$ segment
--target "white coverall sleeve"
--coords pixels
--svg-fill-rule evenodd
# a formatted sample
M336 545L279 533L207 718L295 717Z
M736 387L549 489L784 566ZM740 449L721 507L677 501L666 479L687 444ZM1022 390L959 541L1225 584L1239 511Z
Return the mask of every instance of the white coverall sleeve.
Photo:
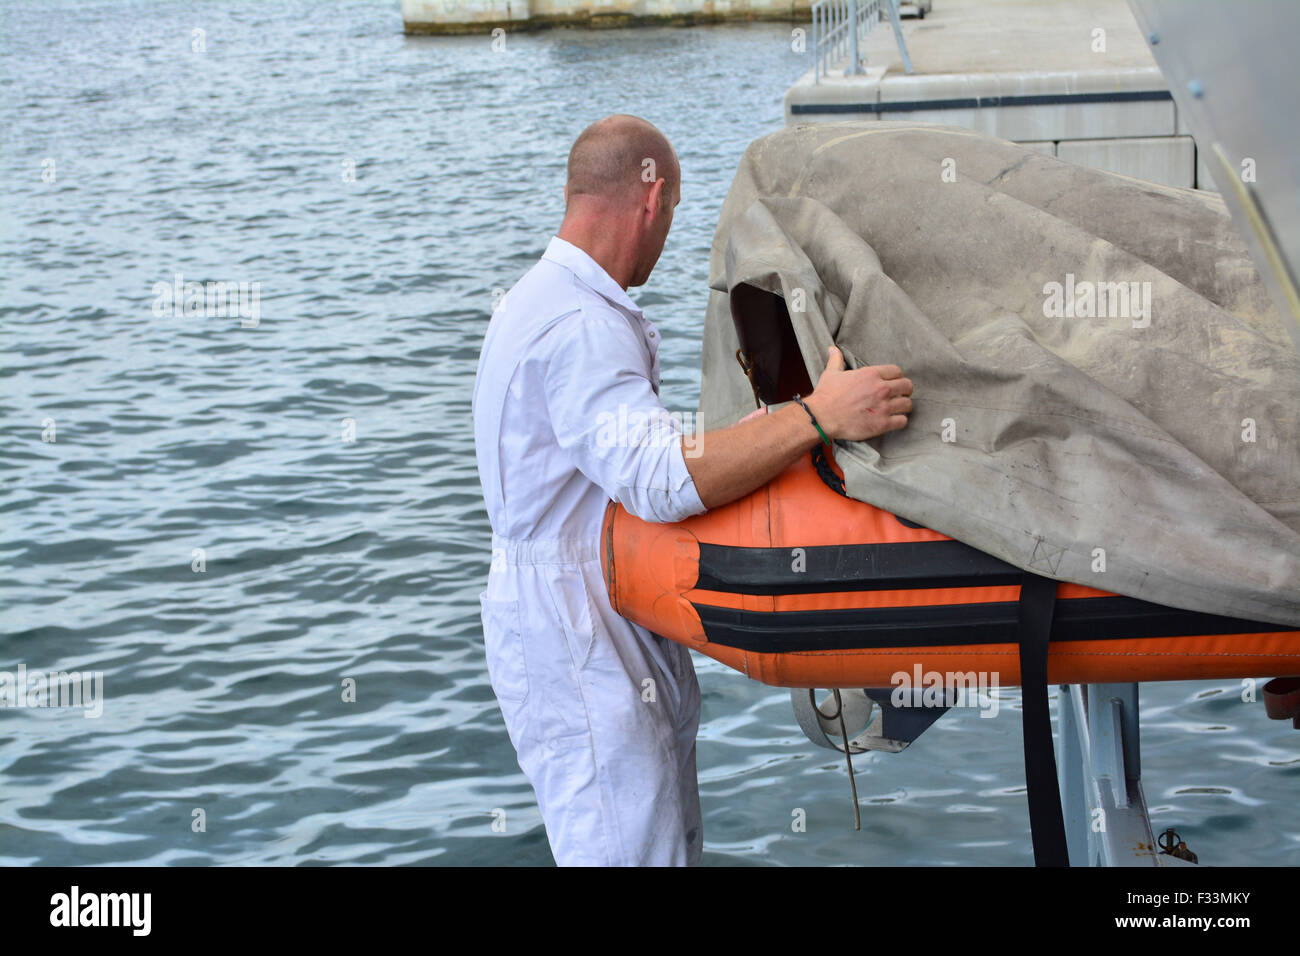
M552 330L545 390L549 415L559 446L570 455L577 469L635 516L651 522L674 522L706 511L685 463L681 422L665 409L650 381L650 357L643 339L622 317L576 312L561 320Z

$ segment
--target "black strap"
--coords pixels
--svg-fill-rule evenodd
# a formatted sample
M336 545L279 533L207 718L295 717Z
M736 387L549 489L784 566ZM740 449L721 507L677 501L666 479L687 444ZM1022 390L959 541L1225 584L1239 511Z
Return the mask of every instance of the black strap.
M1069 867L1069 862L1047 693L1047 660L1056 599L1057 582L1026 572L1022 581L1018 613L1018 633L1022 696L1022 719L1028 803L1036 866ZM825 484L842 496L847 496L843 480L833 472L822 445L812 450L812 459L816 472Z
M1026 572L1021 586L1018 620L1018 633L1022 696L1022 717L1027 793L1035 861L1036 866L1069 866L1064 820L1056 767L1047 690L1047 660L1058 582Z

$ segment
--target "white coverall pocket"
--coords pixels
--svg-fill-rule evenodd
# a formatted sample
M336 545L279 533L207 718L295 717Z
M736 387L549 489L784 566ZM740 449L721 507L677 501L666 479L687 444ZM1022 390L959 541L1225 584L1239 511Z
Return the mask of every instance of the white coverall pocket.
M484 640L490 682L498 700L515 703L522 702L527 697L529 686L518 600L506 600L488 599L486 591L480 594Z
M575 672L582 670L590 657L595 642L594 609L591 603L591 596L580 567L563 567L555 576L543 578L553 603L558 620L563 626L571 660Z

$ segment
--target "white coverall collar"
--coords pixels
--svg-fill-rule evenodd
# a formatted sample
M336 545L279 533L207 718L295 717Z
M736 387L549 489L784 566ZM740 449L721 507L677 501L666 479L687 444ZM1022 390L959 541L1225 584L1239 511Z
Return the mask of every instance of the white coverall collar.
M631 299L626 292L591 256L579 247L557 236L552 237L543 255L544 259L550 260L574 273L580 280L620 309L639 319L644 317L643 312Z

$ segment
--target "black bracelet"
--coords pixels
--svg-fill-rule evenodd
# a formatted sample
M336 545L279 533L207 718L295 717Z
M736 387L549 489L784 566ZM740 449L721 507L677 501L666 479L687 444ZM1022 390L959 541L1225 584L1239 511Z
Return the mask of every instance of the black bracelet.
M809 407L797 393L793 398L807 413L817 431L828 448L832 447L832 443L823 430Z

